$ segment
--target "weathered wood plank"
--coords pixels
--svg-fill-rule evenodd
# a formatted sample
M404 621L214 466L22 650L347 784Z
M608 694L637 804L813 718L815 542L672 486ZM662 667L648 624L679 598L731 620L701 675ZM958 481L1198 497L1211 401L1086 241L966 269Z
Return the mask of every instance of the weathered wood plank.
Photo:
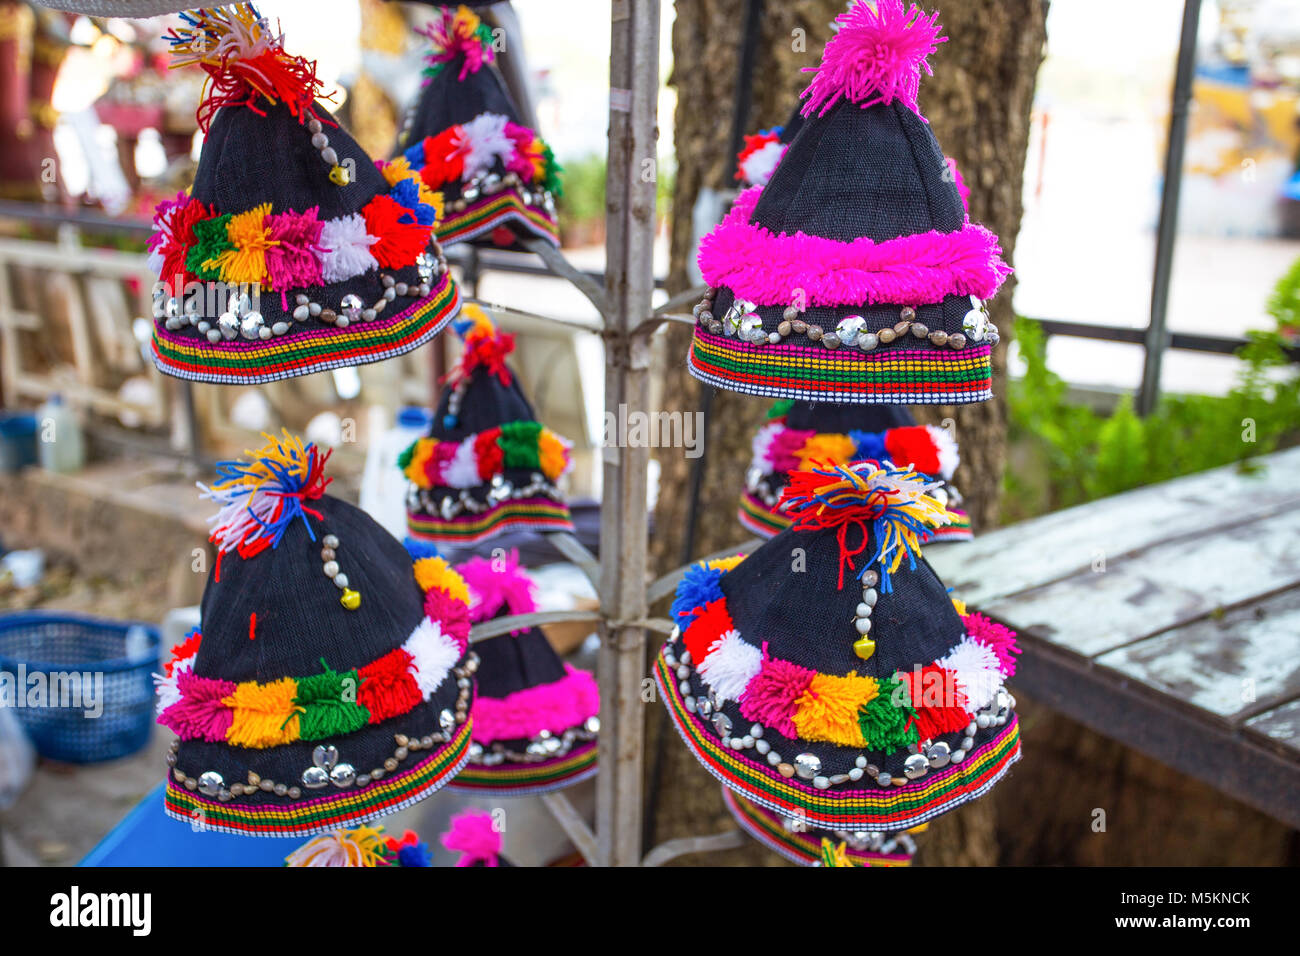
M1233 723L1260 706L1259 702L1300 696L1300 589L1296 589L1228 612L1220 618L1205 619L1099 656L1095 662Z
M926 557L942 579L973 604L983 604L1089 570L1100 555L1111 565L1120 557L1196 529L1228 528L1259 515L1278 511L1300 499L1300 447L1260 458L1261 471L1250 475L1239 474L1232 465L1102 499L978 536L973 542L927 548Z
M1244 725L1247 732L1261 736L1275 743L1280 744L1300 755L1300 700L1295 700L1248 720Z
M1210 533L1155 545L1118 560L1111 559L1100 573L1086 572L1003 600L974 605L1014 627L1088 658L1197 619L1214 611L1300 584L1300 508L1234 526L1229 533ZM1051 549L1042 543L1046 561Z

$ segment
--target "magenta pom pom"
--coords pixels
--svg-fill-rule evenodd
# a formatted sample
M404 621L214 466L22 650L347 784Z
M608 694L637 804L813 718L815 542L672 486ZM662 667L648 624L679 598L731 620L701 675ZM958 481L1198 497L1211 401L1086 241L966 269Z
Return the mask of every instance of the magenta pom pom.
M918 96L921 70L932 75L927 59L946 38L941 36L936 13L926 13L913 3L904 10L902 0L877 0L875 9L862 1L835 19L839 30L826 45L820 66L803 69L817 74L803 94L808 99L801 111L804 116L823 115L843 97L864 107L897 100L919 115Z
M159 716L157 722L167 727L183 739L200 739L212 742L224 742L233 719L233 710L222 703L222 699L234 693L237 687L233 682L197 676L188 668L177 672L177 687L181 698L165 709Z
M557 681L520 690L500 699L493 699L480 695L474 702L472 736L475 741L486 744L502 740L532 738L544 731L560 736L567 729L580 726L589 718L599 714L599 689L591 673L577 669L565 664L566 676Z
M441 838L442 845L449 851L462 853L455 866L471 866L477 863L487 866L497 866L501 847L501 836L494 824L493 817L485 811L468 810L452 818L450 828Z
M1003 625L977 612L965 614L963 619L967 632L971 639L991 649L998 658L1003 676L1009 678L1015 674L1015 661L1013 655L1022 653L1016 641L1016 633Z
M465 580L470 592L470 619L476 623L492 618L505 606L512 615L528 614L536 610L535 584L518 565L518 552L512 551L509 555L490 559L475 557L458 566L457 570Z
M764 725L791 739L797 739L798 733L793 721L796 701L805 692L815 675L814 671L789 662L768 657L765 645L763 667L750 681L738 702L741 713L745 718Z

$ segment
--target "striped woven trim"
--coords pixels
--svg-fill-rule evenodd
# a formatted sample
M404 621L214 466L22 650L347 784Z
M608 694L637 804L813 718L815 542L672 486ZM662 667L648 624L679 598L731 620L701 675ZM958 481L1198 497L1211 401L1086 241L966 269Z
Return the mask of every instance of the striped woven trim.
M467 543L481 542L509 530L519 529L540 532L574 532L568 507L543 498L506 502L485 513L463 516L447 521L435 515L408 512L408 528L412 536L428 541Z
M656 660L655 677L673 723L693 754L713 776L754 803L788 816L800 816L811 825L834 830L901 830L923 823L989 791L1020 756L1018 718L1014 716L997 736L968 755L960 764L952 764L904 787L869 789L842 787L824 791L781 777L774 769L741 756L722 745L698 718L686 711L677 682L661 651Z
M563 757L551 761L529 764L514 764L504 763L491 767L476 765L466 766L448 787L454 790L517 796L550 792L570 786L589 778L597 772L598 745L596 740L576 747Z
M747 491L741 493L737 515L739 522L747 529L759 537L770 538L789 527L793 521L788 517L770 509L759 499Z
M343 791L315 800L306 800L290 805L259 806L245 807L206 798L184 788L169 777L165 797L165 810L168 816L188 822L200 821L204 829L261 837L301 837L329 831L398 811L417 802L445 785L458 773L468 760L473 718L464 723L451 741L405 773L394 773L363 788Z
M991 399L991 346L986 344L957 351L949 349L886 349L866 354L856 349L828 349L821 345L805 346L789 343L759 346L712 333L697 326L688 355L688 368L695 377L712 386L754 395L846 404L965 404Z
M740 827L759 843L794 863L811 866L821 859L821 840L824 835L835 839L828 831L811 828L802 833L788 831L777 815L746 800L724 786L722 792L725 805ZM846 854L859 866L890 867L905 867L911 865L911 856L906 853L885 854L863 850L856 850L846 845Z
M952 518L951 523L933 530L928 540L936 542L957 542L970 541L974 538L971 520L966 512L949 509L949 513Z
M444 248L456 243L468 241L490 232L499 226L517 223L529 233L559 246L559 236L555 220L539 208L525 205L514 190L506 190L458 213L449 213L437 227L437 238Z
M345 329L322 327L255 342L232 341L215 344L182 336L155 323L152 347L153 361L161 372L182 379L209 383L244 385L276 381L341 367L355 366L381 361L410 351L433 339L459 312L461 303L458 288L447 273L427 297L393 316L355 324Z

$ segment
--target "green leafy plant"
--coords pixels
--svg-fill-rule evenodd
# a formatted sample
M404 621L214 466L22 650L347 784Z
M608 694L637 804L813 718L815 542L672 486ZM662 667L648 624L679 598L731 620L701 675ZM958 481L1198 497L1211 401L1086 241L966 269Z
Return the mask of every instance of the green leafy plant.
M1240 362L1236 385L1224 396L1164 395L1149 418L1138 417L1126 395L1108 416L1069 398L1069 385L1047 367L1045 338L1038 324L1021 318L1016 320L1015 335L1027 372L1009 388L1009 435L1018 466L1006 470L1006 520L1016 520L1197 471L1234 462L1249 470L1252 460L1300 437L1300 373L1286 350L1292 341L1288 330L1300 330L1300 266L1299 262L1280 280L1268 304L1278 328L1247 333L1247 344L1237 352Z

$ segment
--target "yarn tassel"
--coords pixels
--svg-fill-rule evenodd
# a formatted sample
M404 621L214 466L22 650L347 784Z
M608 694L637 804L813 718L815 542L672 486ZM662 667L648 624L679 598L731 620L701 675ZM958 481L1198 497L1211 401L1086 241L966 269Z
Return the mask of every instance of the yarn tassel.
M445 849L462 854L455 865L461 867L480 865L492 867L498 866L502 841L491 814L476 810L468 810L452 818L450 828L440 839Z

